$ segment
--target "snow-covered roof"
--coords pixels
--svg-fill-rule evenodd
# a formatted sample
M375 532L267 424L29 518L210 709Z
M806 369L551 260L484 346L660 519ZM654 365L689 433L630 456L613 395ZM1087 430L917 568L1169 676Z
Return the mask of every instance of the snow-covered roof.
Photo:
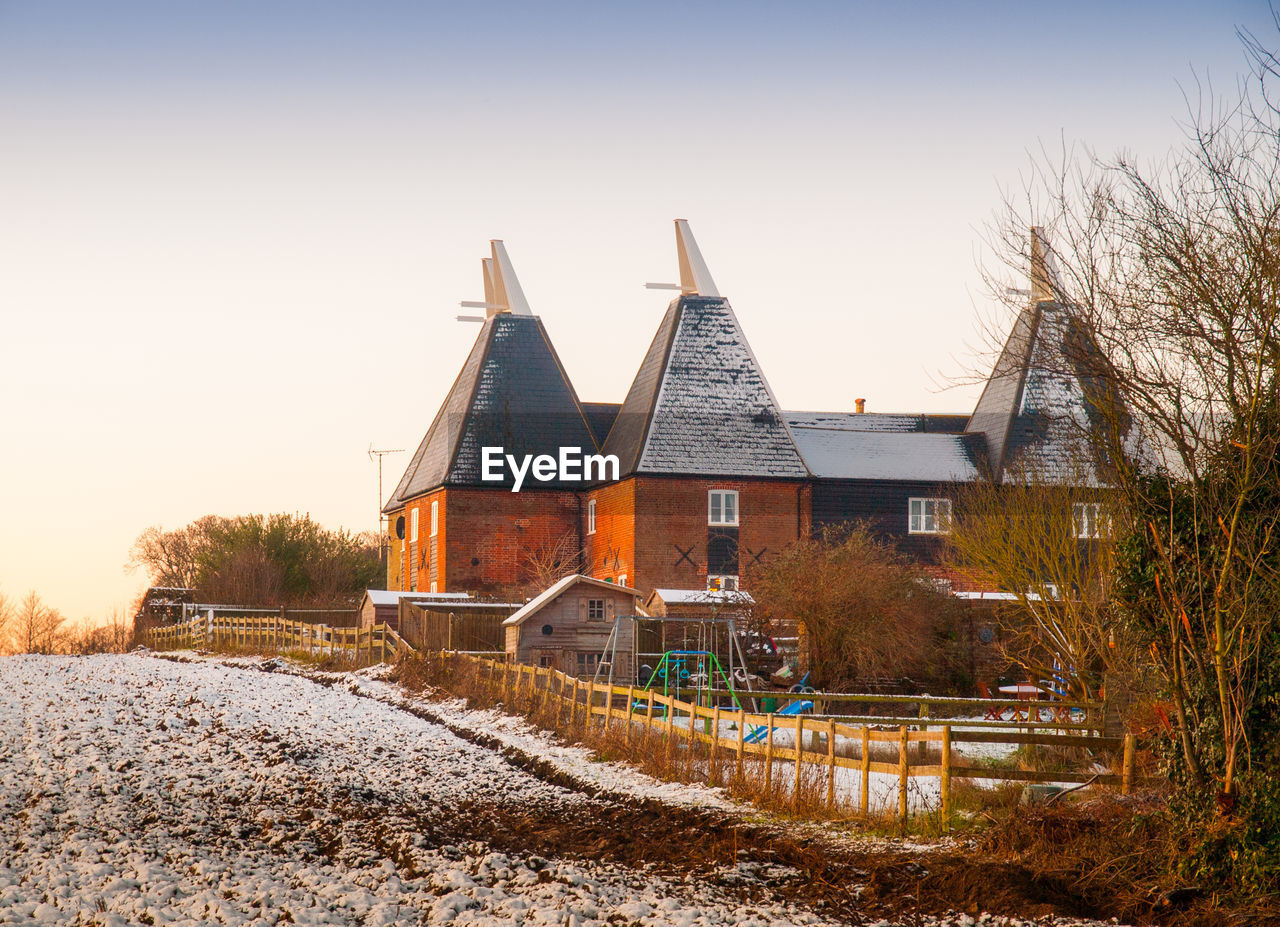
M727 299L686 294L672 301L605 442L603 452L618 456L622 477L636 473L695 474L789 478L803 478L807 473L775 398Z
M450 592L436 593L412 591L399 591L367 589L365 595L375 606L384 605L393 605L403 598L408 598L418 600L442 600L453 601L471 599L471 594L463 592Z
M880 413L787 411L783 415L792 428L803 427L858 431L895 432L922 432L963 433L969 418L968 413Z
M792 433L810 471L818 478L954 482L970 481L978 477L981 448L981 436L911 432L857 431L834 428L793 427Z
M1000 482L1011 469L1022 470L1029 479L1047 482L1099 486L1108 482L1098 451L1099 438L1115 428L1122 429L1120 444L1127 454L1136 454L1138 433L1127 413L1107 391L1100 375L1106 363L1092 336L1068 306L1048 300L1033 303L1020 312L979 400L967 430L984 436L992 474Z
M755 603L753 597L745 591L693 589L675 589L657 588L650 594L669 604L733 604L750 605Z
M571 574L559 580L527 603L503 622L504 626L513 626L521 624L525 620L535 614L561 594L572 586L579 584L587 584L614 591L626 593L638 598L640 593L633 588L619 585L579 574Z

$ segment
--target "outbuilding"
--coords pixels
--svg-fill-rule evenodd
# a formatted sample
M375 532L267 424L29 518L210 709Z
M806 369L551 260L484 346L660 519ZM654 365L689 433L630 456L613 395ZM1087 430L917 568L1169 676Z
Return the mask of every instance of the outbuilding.
M612 677L621 680L635 678L635 622L636 608L640 593L635 589L578 574L563 577L504 621L506 651L509 661L531 665L558 668L571 675L586 678L594 676L616 625L618 632L613 666Z

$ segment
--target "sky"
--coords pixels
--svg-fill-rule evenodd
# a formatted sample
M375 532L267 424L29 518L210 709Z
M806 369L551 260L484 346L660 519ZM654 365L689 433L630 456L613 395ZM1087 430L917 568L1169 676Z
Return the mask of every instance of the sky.
M454 320L460 300L482 298L480 262L492 237L501 239L582 400L621 402L670 298L642 283L678 279L672 219L688 218L718 288L730 301L784 409L848 410L863 396L869 411L971 411L992 301L982 283L983 229L1041 149L1073 144L1156 159L1178 144L1197 77L1229 91L1244 68L1238 26L1279 45L1266 2L917 2L369 3L0 0L0 532L0 593L15 599L32 589L70 617L98 619L131 605L147 576L126 569L131 543L149 525L177 528L205 514L304 512L326 525L360 531L378 527L378 470L367 449L415 448L468 352L478 326ZM384 495L391 493L408 453L385 457Z

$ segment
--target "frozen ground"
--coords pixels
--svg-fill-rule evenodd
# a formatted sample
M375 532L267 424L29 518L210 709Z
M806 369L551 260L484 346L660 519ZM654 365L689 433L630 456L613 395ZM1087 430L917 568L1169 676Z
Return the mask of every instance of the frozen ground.
M740 863L695 876L666 860L644 858L641 837L656 833L687 841L698 839L699 814L737 817L736 809L716 791L658 783L624 767L592 762L577 748L558 748L521 725L446 705L450 718L482 727L500 745L492 748L459 738L441 724L379 701L396 696L389 685L363 676L332 677L328 686L286 673L205 661L181 663L134 655L79 658L17 657L0 659L0 923L111 924L580 924L710 924L781 925L831 922L804 908L798 870L739 854ZM529 771L502 755L506 741L539 755L552 773Z

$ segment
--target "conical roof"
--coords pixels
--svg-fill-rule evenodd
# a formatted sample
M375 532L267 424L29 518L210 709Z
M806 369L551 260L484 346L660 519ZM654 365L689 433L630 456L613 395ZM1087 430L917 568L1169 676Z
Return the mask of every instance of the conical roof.
M604 444L603 453L618 455L621 474L670 474L789 478L807 476L806 469L775 398L726 298L687 293L672 301Z
M594 453L597 448L575 392L538 316L502 311L487 318L464 365L383 511L392 511L413 498L441 486L510 487L511 477L505 467L503 482L481 480L481 448L496 445L515 456L546 454L558 456L560 447L579 447L583 453ZM559 482L538 482L539 487L564 487Z
M1012 468L1031 478L1050 482L1101 485L1107 481L1100 448L1116 443L1102 439L1117 429L1127 450L1131 442L1131 421L1105 384L1106 361L1088 329L1069 306L1054 298L1060 287L1042 230L1032 229L1032 302L1019 313L965 431L984 434L991 475L999 483Z

